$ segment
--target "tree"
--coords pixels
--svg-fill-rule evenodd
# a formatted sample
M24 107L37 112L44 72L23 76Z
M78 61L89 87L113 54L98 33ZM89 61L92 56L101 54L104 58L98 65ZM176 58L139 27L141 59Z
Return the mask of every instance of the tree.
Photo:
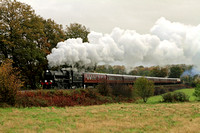
M154 85L152 81L150 81L144 77L140 77L142 78L138 78L134 84L134 88L137 95L142 98L145 103L147 102L148 98L154 94Z
M0 69L0 103L6 103L10 105L14 105L15 103L16 96L17 92L23 84L20 79L20 75L19 71L15 68L12 67L12 60L7 59L1 64Z
M170 69L169 79L170 78L180 78L180 77L183 72L182 68L178 66L172 66Z
M193 94L197 99L198 100L200 100L200 84L197 84L195 88L195 90Z
M83 26L80 24L76 23L72 23L72 24L69 25L71 26L66 26L66 40L72 38L82 38L83 40L83 42L88 42L88 38L87 37L90 32L89 29L88 29L84 26Z
M13 60L13 67L17 67L21 70L23 79L25 80L25 84L29 86L33 89L37 88L36 87L36 83L38 82L44 66L45 65L47 64L46 55L44 51L46 43L45 39L46 37L44 31L44 26L43 21L44 19L34 13L34 11L29 5L22 3L18 2L15 0L14 1L8 0L3 0L0 7L0 44L1 42L0 49L0 55L4 55L4 58L9 58Z
M113 66L113 74L125 74L125 67L123 66L122 66L117 65Z
M154 67L153 68L151 71L151 76L156 77L166 77L168 73L168 69L166 68L162 68L158 66Z
M95 71L95 72L100 73L106 73L106 69L105 65L98 65Z
M64 41L65 37L65 35L64 31L62 27L62 25L56 24L53 20L49 19L43 21L44 26L45 40L46 41L44 50L46 54L49 54L53 47L54 48L57 44L59 42Z
M140 66L139 66L135 68L135 71L138 73L133 75L146 76L150 76L150 71L148 67Z

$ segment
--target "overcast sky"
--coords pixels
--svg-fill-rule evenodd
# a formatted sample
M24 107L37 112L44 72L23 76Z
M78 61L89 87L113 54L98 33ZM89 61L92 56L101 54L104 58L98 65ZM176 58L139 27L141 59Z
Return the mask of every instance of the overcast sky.
M119 27L125 29L135 30L139 33L149 33L151 28L160 17L164 17L171 21L180 22L185 24L196 25L200 24L200 0L18 0L24 2L32 6L35 11L39 15L47 19L48 18L55 20L58 24L62 24L64 26L76 22L84 25L92 31L107 33L110 33L114 27Z

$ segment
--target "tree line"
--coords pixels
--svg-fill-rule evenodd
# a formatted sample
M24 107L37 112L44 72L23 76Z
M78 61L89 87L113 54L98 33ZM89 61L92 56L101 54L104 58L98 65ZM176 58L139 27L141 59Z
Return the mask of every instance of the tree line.
M94 72L103 73L120 74L125 74L134 75L143 76L160 77L178 78L180 78L180 77L185 70L189 70L193 67L191 65L187 65L181 64L179 65L169 65L161 67L162 66L152 66L148 67L140 66L133 68L132 68L128 70L124 67L126 66L121 66L117 65L113 66L109 65L108 66L104 65L100 65L95 68Z

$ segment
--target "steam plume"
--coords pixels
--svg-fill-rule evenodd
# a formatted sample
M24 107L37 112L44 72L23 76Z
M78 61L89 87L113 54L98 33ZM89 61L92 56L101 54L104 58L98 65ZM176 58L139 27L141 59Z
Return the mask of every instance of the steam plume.
M69 39L63 42L59 42L56 47L52 49L52 53L47 56L48 61L50 66L58 66L66 64L73 66L78 63L79 66L92 66L100 62L108 63L112 63L116 61L120 62L126 66L147 65L156 65L177 64L181 63L186 64L193 64L200 68L200 61L199 63L200 55L200 25L196 26L185 25L177 22L171 22L162 17L163 18L158 19L154 26L151 28L150 33L152 34L140 34L133 30L125 30L118 28L114 28L110 34L104 34L95 32L91 32L88 37L90 43L82 43L82 39Z

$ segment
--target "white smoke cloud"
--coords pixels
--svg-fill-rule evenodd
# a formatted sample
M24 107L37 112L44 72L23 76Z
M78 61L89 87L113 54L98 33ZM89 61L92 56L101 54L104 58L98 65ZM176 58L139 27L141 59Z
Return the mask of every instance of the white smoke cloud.
M162 17L154 25L151 30L151 34L140 34L133 30L125 30L118 28L114 28L110 34L104 34L95 32L91 32L88 36L89 43L82 43L82 39L69 39L63 42L59 42L56 47L52 49L52 53L47 56L48 61L50 66L59 66L65 64L73 66L78 63L80 67L81 66L92 66L101 62L108 63L106 64L112 63L116 61L120 62L126 66L147 65L156 65L177 64L181 63L186 64L194 64L200 68L200 64L198 60L200 59L200 25L196 26L185 25L180 23L175 22L171 22Z

